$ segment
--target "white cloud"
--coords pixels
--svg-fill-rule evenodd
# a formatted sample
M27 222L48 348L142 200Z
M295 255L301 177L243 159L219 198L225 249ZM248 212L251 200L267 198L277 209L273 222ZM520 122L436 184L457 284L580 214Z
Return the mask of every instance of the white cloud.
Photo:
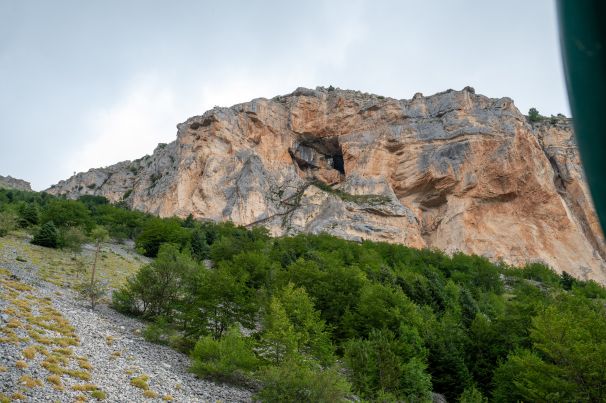
M170 87L163 84L156 73L147 73L134 78L132 85L124 93L123 97L109 107L91 112L84 120L84 131L81 137L91 140L66 159L65 168L70 171L85 171L92 167L107 166L123 160L138 158L154 149L158 142L171 141L174 137L176 120L179 113L175 100L175 93Z

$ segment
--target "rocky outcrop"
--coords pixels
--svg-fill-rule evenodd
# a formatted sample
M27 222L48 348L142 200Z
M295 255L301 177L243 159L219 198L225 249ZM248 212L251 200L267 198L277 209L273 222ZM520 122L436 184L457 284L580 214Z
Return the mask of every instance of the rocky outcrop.
M366 239L478 254L515 264L540 260L559 270L606 283L606 246L588 193L569 121L562 117L531 125L508 98L493 99L477 94L469 86L461 91L451 90L426 97L418 93L410 100L398 100L354 91L299 88L291 94L268 99L260 99L226 108L215 108L178 125L177 140L167 145L160 144L151 156L81 173L50 188L47 192L74 197L84 194L104 195L114 202L124 201L131 207L163 216L192 214L199 219L230 220L242 225L265 225L276 235L303 232L325 232L349 239Z
M10 175L5 177L0 174L0 188L11 189L26 191L32 191L30 183L24 180L11 177Z

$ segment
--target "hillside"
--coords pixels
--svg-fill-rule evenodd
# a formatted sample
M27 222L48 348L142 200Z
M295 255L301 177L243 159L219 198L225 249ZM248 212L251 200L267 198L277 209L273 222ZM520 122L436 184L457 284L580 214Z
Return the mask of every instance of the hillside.
M30 183L24 180L14 178L9 175L5 177L0 174L0 188L9 189L13 189L25 191L32 191Z
M352 240L366 239L399 243L411 246L437 248L451 253L458 250L516 264L538 261L580 277L606 282L605 245L589 196L569 120L563 116L531 125L509 98L493 99L480 95L468 87L461 91L451 90L426 97L418 93L410 100L398 100L354 91L320 88L313 90L301 88L288 95L256 100L226 108L215 108L178 125L177 141L159 145L151 156L81 173L51 187L47 192L72 198L82 195L102 195L115 202L124 201L133 208L165 217L174 215L233 222L239 225L265 225L274 235L324 232Z
M162 218L110 204L104 198L85 195L75 202L41 193L0 190L0 401L71 401L104 400L112 402L155 401L262 401L268 403L290 401L334 402L437 401L483 402L538 401L604 401L606 334L606 289L594 281L583 281L536 263L520 267L492 263L485 258L457 253L449 256L437 250L417 249L391 243L349 241L326 234L271 237L263 227L246 228L227 223L200 222L191 218Z

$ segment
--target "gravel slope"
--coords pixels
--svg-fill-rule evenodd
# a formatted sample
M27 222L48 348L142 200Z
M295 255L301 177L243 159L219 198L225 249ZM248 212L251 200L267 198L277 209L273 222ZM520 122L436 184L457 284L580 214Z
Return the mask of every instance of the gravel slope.
M80 343L72 348L75 356L86 357L92 366L90 383L98 386L108 397L103 401L116 402L129 402L152 401L201 402L214 401L237 402L252 401L252 393L247 390L198 379L188 372L189 362L188 357L167 347L147 343L140 335L144 325L139 321L124 316L103 305L92 311L71 290L58 287L50 283L39 280L36 274L37 268L30 263L17 261L18 251L2 244L0 238L0 267L8 270L13 275L12 279L33 286L33 290L24 293L23 298L47 298L55 309L73 326ZM61 377L65 387L63 391L57 390L45 379L51 374L40 365L42 358L38 356L30 362L28 368L22 369L15 367L15 361L24 359L22 350L34 341L27 339L26 330L17 328L17 335L25 340L16 343L0 343L0 366L6 367L6 371L0 373L0 393L9 396L19 390L31 402L73 401L86 396L93 401L89 394L72 390L71 386L78 383L65 374ZM158 394L156 398L144 397L143 390L132 385L130 379L142 375L149 375L149 390ZM41 386L26 388L18 381L23 374L43 381ZM5 328L12 317L4 313L0 318L0 327ZM11 302L0 293L0 310L4 310Z

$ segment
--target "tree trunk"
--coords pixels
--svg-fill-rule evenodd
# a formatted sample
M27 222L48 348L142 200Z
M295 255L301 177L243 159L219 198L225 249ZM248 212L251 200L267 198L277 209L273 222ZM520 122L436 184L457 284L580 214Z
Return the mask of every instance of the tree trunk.
M100 241L97 241L95 256L92 269L91 278L90 291L89 289L91 300L91 305L93 310L94 310L95 304L95 282L96 266L97 262L98 254L100 250Z

